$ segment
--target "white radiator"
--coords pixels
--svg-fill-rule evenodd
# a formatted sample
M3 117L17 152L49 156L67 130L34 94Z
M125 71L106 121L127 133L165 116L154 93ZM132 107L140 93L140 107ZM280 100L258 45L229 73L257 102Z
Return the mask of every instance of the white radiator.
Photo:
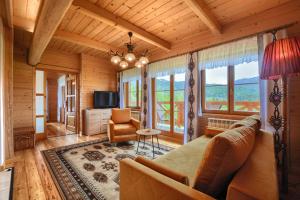
M229 129L230 126L238 120L227 119L215 118L208 118L208 127L216 128Z

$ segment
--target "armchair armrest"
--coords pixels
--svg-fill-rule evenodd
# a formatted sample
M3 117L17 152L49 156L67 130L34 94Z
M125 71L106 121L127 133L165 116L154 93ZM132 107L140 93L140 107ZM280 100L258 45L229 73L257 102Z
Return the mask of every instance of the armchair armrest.
M197 200L195 199L204 200L212 200L215 199L190 187L161 174L133 160L127 158L120 161L120 200L151 200L155 199L174 200L183 200L181 199L190 200Z
M114 130L114 125L115 123L111 120L109 120L107 132L109 140L111 141L113 136Z
M140 128L140 121L136 120L138 119L131 118L130 122L134 125L137 130L141 129Z

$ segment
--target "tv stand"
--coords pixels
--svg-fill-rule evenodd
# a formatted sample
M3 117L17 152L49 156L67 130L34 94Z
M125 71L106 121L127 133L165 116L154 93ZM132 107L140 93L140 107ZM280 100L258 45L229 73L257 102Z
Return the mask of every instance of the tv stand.
M111 118L111 108L105 108L103 109L85 109L83 112L83 118L82 125L83 123L82 132L85 135L93 135L107 132L107 128L109 121Z

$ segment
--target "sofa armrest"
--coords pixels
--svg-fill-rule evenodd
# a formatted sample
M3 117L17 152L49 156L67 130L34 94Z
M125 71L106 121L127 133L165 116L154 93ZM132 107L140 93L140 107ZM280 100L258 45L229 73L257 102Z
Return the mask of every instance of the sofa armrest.
M140 121L136 120L138 119L131 118L131 121L130 119L131 124L133 124L138 131L140 128Z
M186 185L189 185L188 177L180 173L173 171L173 170L161 165L157 163L152 161L153 160L146 159L143 157L139 156L134 160L137 162L155 171L172 179Z
M115 123L111 120L109 120L107 132L109 140L111 141L113 136L114 130L114 125Z
M143 165L132 160L127 158L120 161L120 200L151 200L155 199L174 200L183 200L181 199L190 200L197 200L195 199L204 200L210 200L215 199L190 187L176 181L153 170Z

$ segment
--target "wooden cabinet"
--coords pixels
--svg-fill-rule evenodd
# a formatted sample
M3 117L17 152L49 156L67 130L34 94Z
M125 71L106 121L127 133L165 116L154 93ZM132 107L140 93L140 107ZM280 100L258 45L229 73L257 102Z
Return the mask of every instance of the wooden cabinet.
M111 109L85 109L83 113L83 124L82 133L85 135L92 135L96 134L108 132L107 131L108 122L111 117Z
M25 149L30 148L34 148L35 144L35 131L33 127L26 127L22 128L14 128L14 150L16 151Z

